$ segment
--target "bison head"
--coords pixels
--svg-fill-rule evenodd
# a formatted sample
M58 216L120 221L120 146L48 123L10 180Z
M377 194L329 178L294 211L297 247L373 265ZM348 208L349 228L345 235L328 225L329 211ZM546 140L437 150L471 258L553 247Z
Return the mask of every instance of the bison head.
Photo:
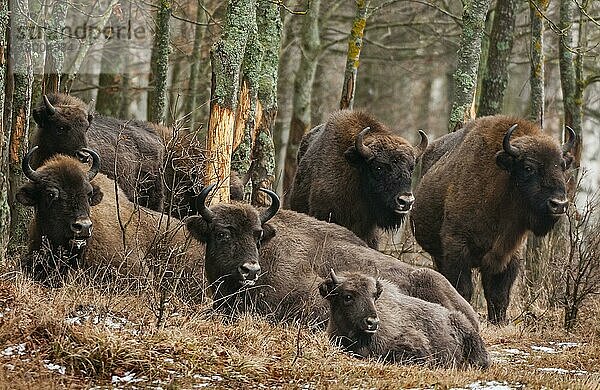
M50 156L58 153L76 156L78 151L88 146L86 135L92 121L93 117L88 108L80 99L70 96L62 94L50 94L43 96L42 102L33 111L33 117L38 126L37 143L44 150L41 150L45 155Z
M419 129L421 140L418 146L413 147L402 138L391 134L384 134L371 136L369 142L365 142L364 137L370 131L370 127L366 127L356 136L354 144L345 151L344 155L349 164L358 169L362 191L373 206L373 212L377 217L378 225L385 228L395 228L401 223L404 217L410 210L414 201L414 197L411 191L411 180L416 160L425 150L428 144L428 139L425 133Z
M529 228L537 235L545 235L550 231L558 219L566 213L568 205L565 172L573 161L569 151L573 146L576 140L576 135L572 129L567 127L569 134L569 140L561 147L555 140L544 134L536 136L525 135L517 138L511 142L511 136L517 127L516 123L505 134L503 141L503 150L496 153L496 162L499 167L509 173L511 186L516 191L521 202L527 205L529 212Z
M280 204L279 197L272 191L265 189L260 189L271 197L272 202L270 207L260 212L250 205L241 203L217 204L209 209L205 204L205 199L215 185L204 187L197 200L200 216L191 216L186 221L187 228L197 240L206 243L205 266L207 278L213 289L224 294L233 292L242 287L255 284L260 273L259 256L259 248L261 241L273 237L275 233L275 229L267 223L278 211ZM217 290L217 284L224 282Z
M320 284L319 289L321 295L329 301L331 311L330 320L338 335L342 335L354 340L366 335L371 335L377 332L379 325L379 320L375 306L375 302L381 294L383 289L381 282L371 277L358 273L348 273L343 276L337 276L332 269L327 279Z
M91 149L82 149L93 158L92 168L84 170L85 165L70 157L59 155L49 160L37 170L33 170L30 165L32 155L38 147L36 146L29 151L22 161L22 169L24 174L30 181L26 183L18 190L16 197L19 202L27 206L35 206L35 225L41 236L45 236L53 248L61 247L68 250L78 250L86 245L92 234L92 222L90 218L90 208L100 203L103 194L99 187L90 182L98 172L100 164L99 156Z

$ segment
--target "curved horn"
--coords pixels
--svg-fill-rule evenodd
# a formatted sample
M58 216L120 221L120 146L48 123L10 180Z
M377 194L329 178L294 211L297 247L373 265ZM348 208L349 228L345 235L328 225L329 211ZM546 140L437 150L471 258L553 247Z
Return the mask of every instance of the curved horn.
M35 181L39 179L39 175L35 170L34 171L30 165L30 160L33 154L38 148L40 146L34 146L24 157L22 161L22 170L24 175L29 179L33 181Z
M259 188L260 191L264 192L270 196L271 200L271 205L266 210L262 212L260 216L261 224L263 224L270 220L277 212L280 207L280 199L276 193L268 189L263 188Z
M47 97L47 95L43 95L44 105L45 103L46 109L51 113L49 114L53 115L56 113L56 109L50 102Z
M81 150L89 154L92 158L92 165L89 171L88 172L87 176L90 181L96 176L100 169L100 158L99 156L94 150L86 148L82 148Z
M337 276L332 268L331 270L330 268L330 277L332 281L335 285L337 285L341 284L341 282Z
M505 152L514 157L518 157L519 153L519 150L510 144L510 139L514 130L517 128L518 124L515 124L509 128L505 135L503 139L503 148Z
M373 153L369 147L365 145L364 144L363 139L365 134L369 131L370 131L370 127L365 127L362 131L357 134L355 141L355 145L354 145L356 149L361 156L367 160L369 160L373 158Z
M418 152L416 154L416 158L420 157L425 151L428 145L428 137L426 133L423 130L419 129L418 132L420 136L420 142L419 144L415 146L415 148Z
M574 147L577 137L577 136L575 132L571 127L567 126L566 127L567 132L568 130L569 136L568 141L564 143L563 142L562 149L563 153L567 153L568 152Z
M199 213L203 218L206 222L211 223L214 218L214 214L211 210L207 208L205 202L208 195L211 191L217 184L212 184L204 187L196 200L196 205Z

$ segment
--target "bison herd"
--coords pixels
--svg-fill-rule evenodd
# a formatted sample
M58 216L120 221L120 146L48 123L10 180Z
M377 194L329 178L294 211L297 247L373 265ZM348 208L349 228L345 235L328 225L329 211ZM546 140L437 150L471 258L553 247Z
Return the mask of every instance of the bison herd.
M505 324L511 288L517 274L521 248L528 230L538 235L546 235L568 207L565 173L571 162L569 151L576 140L573 131L563 146L531 122L504 116L483 117L469 122L461 129L431 142L421 130L419 144L414 146L368 114L341 110L303 137L297 156L298 170L282 211L277 193L262 189L272 200L269 208L257 208L238 199L230 204L205 205L215 184L200 189L206 159L193 134L178 134L161 126L94 115L80 99L60 94L44 97L32 114L38 126L31 149L22 162L23 173L30 180L18 190L17 201L36 210L29 230L29 251L22 263L25 273L47 286L60 286L66 277L92 271L93 278L142 280L156 288L169 288L187 302L203 302L209 294L214 310L232 317L248 311L276 321L302 321L315 330L326 328L332 342L356 356L403 364L426 364L444 367L489 367L489 357L479 332L479 318L469 303L472 293L471 269L480 268L490 323ZM431 255L437 271L411 266L377 250L381 230L396 230L408 215L417 241ZM420 158L422 176L413 196L411 188L412 176ZM244 180L232 179L232 193L242 197Z

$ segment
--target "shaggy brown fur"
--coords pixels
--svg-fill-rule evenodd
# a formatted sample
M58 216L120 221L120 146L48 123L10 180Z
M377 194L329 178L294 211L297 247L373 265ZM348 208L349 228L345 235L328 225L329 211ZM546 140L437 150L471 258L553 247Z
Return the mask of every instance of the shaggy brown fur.
M303 137L298 154L298 167L289 196L289 207L293 210L311 215L321 220L333 222L346 227L368 243L372 248L377 248L377 228L392 229L397 228L412 205L411 178L416 159L426 147L427 140L423 132L421 144L416 147L411 146L405 139L392 133L386 126L367 114L345 110L334 113L325 124L316 127ZM368 126L363 142L367 149L367 154L355 147L355 139Z
M462 313L449 310L439 305L408 296L400 292L396 285L388 281L374 278L359 272L341 273L338 277L332 270L330 275L319 287L321 295L328 300L330 308L330 318L327 331L331 341L360 357L382 359L388 362L404 364L428 364L449 368L455 367L464 368L470 365L486 369L489 365L489 357L483 341L477 331Z
M308 319L312 322L324 322L327 318L327 305L319 296L316 289L331 268L342 270L359 270L391 280L405 293L464 313L474 326L478 328L478 319L475 312L442 275L430 269L418 269L370 248L352 232L341 226L320 221L306 215L287 210L280 210L268 223L260 224L257 210L250 205L238 204L220 204L210 208L216 216L211 224L213 230L207 234L206 222L200 216L188 218L187 225L192 235L207 245L206 267L207 279L214 292L215 306L226 310L252 310L279 320ZM245 279L240 277L240 270L246 264L260 264L258 280L249 287L245 283Z
M490 116L471 121L459 135L450 134L435 142L426 152L422 160L429 166L416 191L416 200L411 216L418 243L431 254L438 270L445 275L466 299L470 300L472 292L471 268L480 268L490 321L500 323L505 321L510 291L518 270L519 250L529 229L539 236L548 233L566 209L565 170L570 163L570 155L564 155L558 142L529 121L503 116ZM518 150L518 155L513 156L503 149L503 138L513 124L518 124L509 144Z
M174 283L183 278L187 280L179 289L186 299L200 300L204 289L203 272L203 262L204 248L193 240L189 240L181 222L154 211L137 206L130 202L121 190L115 190L116 183L100 173L90 182L87 176L88 167L71 157L58 155L49 159L43 166L36 170L40 178L23 185L16 196L22 204L35 207L35 215L30 227L30 247L24 265L25 270L37 280L49 285L60 285L70 270L80 268L87 269L91 268L104 274L106 267L123 275L146 280L154 278L156 282ZM88 232L82 236L75 234L71 227L73 223L86 220L92 224ZM74 244L76 239L84 242L81 247Z

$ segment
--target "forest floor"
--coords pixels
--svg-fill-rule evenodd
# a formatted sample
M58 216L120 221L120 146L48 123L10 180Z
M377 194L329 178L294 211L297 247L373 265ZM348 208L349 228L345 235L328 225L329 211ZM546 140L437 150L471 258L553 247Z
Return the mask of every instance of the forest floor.
M487 325L482 320L482 332L493 362L489 370L447 370L389 365L352 358L330 345L324 332L316 332L294 325L276 325L248 316L236 322L228 322L208 314L208 307L169 303L161 311L158 297L148 293L114 293L98 290L84 283L51 290L18 276L9 280L0 281L0 388L21 389L85 388L168 389L221 388L241 389L284 388L319 389L343 388L364 389L519 389L523 388L574 389L600 389L600 300L586 306L574 331L570 334L562 330L559 312L547 312L541 316L501 327ZM156 325L161 314L161 325Z

